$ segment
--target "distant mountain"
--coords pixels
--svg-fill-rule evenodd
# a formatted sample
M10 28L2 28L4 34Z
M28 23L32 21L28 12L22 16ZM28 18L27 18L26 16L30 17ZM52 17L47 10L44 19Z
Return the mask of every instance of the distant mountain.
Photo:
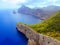
M32 9L28 7L24 6L23 6L18 9L18 13L23 14L29 15L33 15L41 19L46 19L44 18L42 17L46 17L44 16L48 14L44 13L46 12L41 9Z
M58 6L49 6L42 8L36 8L32 9L23 5L23 6L18 9L18 13L23 14L29 15L33 15L41 19L45 19L49 17L47 16L50 16L52 13L60 10L60 7Z
M42 8L49 11L55 11L60 10L60 6L56 6L53 5L49 6Z
M18 13L27 14L27 15L31 14L32 11L33 10L25 6L22 6L22 7L18 9Z
M60 11L60 6L51 5L43 8L42 9L48 14L47 17L50 16L55 12Z

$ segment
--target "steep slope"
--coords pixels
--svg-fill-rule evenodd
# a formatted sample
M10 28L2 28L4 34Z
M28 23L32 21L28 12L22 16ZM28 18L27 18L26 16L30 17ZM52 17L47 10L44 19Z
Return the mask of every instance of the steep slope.
M18 9L18 13L24 14L28 14L26 15L31 14L32 9L29 8L23 5L23 6Z
M60 10L60 7L59 6L55 6L53 5L42 8L36 8L32 9L24 5L18 9L18 13L22 14L31 15L35 16L43 20L44 19L48 18L52 13Z
M55 38L59 40L60 40L60 11L57 12L53 13L55 14L51 14L54 16L52 16L48 19L41 22L41 23L30 25L29 26L33 29L39 33L41 33Z
M35 16L41 19L45 19L45 18L47 14L48 13L43 10L39 8L37 10L36 8L32 9L28 7L24 6L23 6L18 9L18 13L22 14L31 15Z

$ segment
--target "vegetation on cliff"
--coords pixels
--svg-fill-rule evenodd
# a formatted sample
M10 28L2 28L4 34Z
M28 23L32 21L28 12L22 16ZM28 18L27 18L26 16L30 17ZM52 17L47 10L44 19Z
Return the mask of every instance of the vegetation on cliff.
M59 40L60 40L60 11L56 12L53 14L54 15L49 18L41 22L41 23L29 25L30 28L31 26L31 28L39 33L43 33L42 34L50 36Z

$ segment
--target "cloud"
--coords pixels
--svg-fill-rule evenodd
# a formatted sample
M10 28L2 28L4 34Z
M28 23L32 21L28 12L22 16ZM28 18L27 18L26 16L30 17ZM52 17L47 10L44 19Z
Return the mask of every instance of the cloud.
M3 6L8 7L17 7L18 6L19 7L21 5L27 5L29 7L44 7L50 5L60 5L60 0L0 0L0 7L5 7Z
M10 4L14 5L15 3L15 5L19 3L23 3L27 1L25 0L2 0L1 2L5 4Z
M44 7L50 5L60 5L60 0L28 0L28 2L26 3L24 3L24 5L28 5L30 8L30 6L33 7Z
M18 3L22 4L28 1L24 0L0 0L0 8L13 8L14 6L14 8L18 7Z

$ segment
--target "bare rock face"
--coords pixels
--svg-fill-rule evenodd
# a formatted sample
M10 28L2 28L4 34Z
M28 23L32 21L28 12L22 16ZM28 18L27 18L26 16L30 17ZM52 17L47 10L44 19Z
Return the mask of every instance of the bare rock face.
M53 38L40 34L38 34L38 33L34 31L30 28L22 24L17 24L17 27L18 31L22 32L28 39L28 45L60 45L60 41L54 40Z
M33 40L29 39L28 41L28 45L36 45L36 42L32 39Z

